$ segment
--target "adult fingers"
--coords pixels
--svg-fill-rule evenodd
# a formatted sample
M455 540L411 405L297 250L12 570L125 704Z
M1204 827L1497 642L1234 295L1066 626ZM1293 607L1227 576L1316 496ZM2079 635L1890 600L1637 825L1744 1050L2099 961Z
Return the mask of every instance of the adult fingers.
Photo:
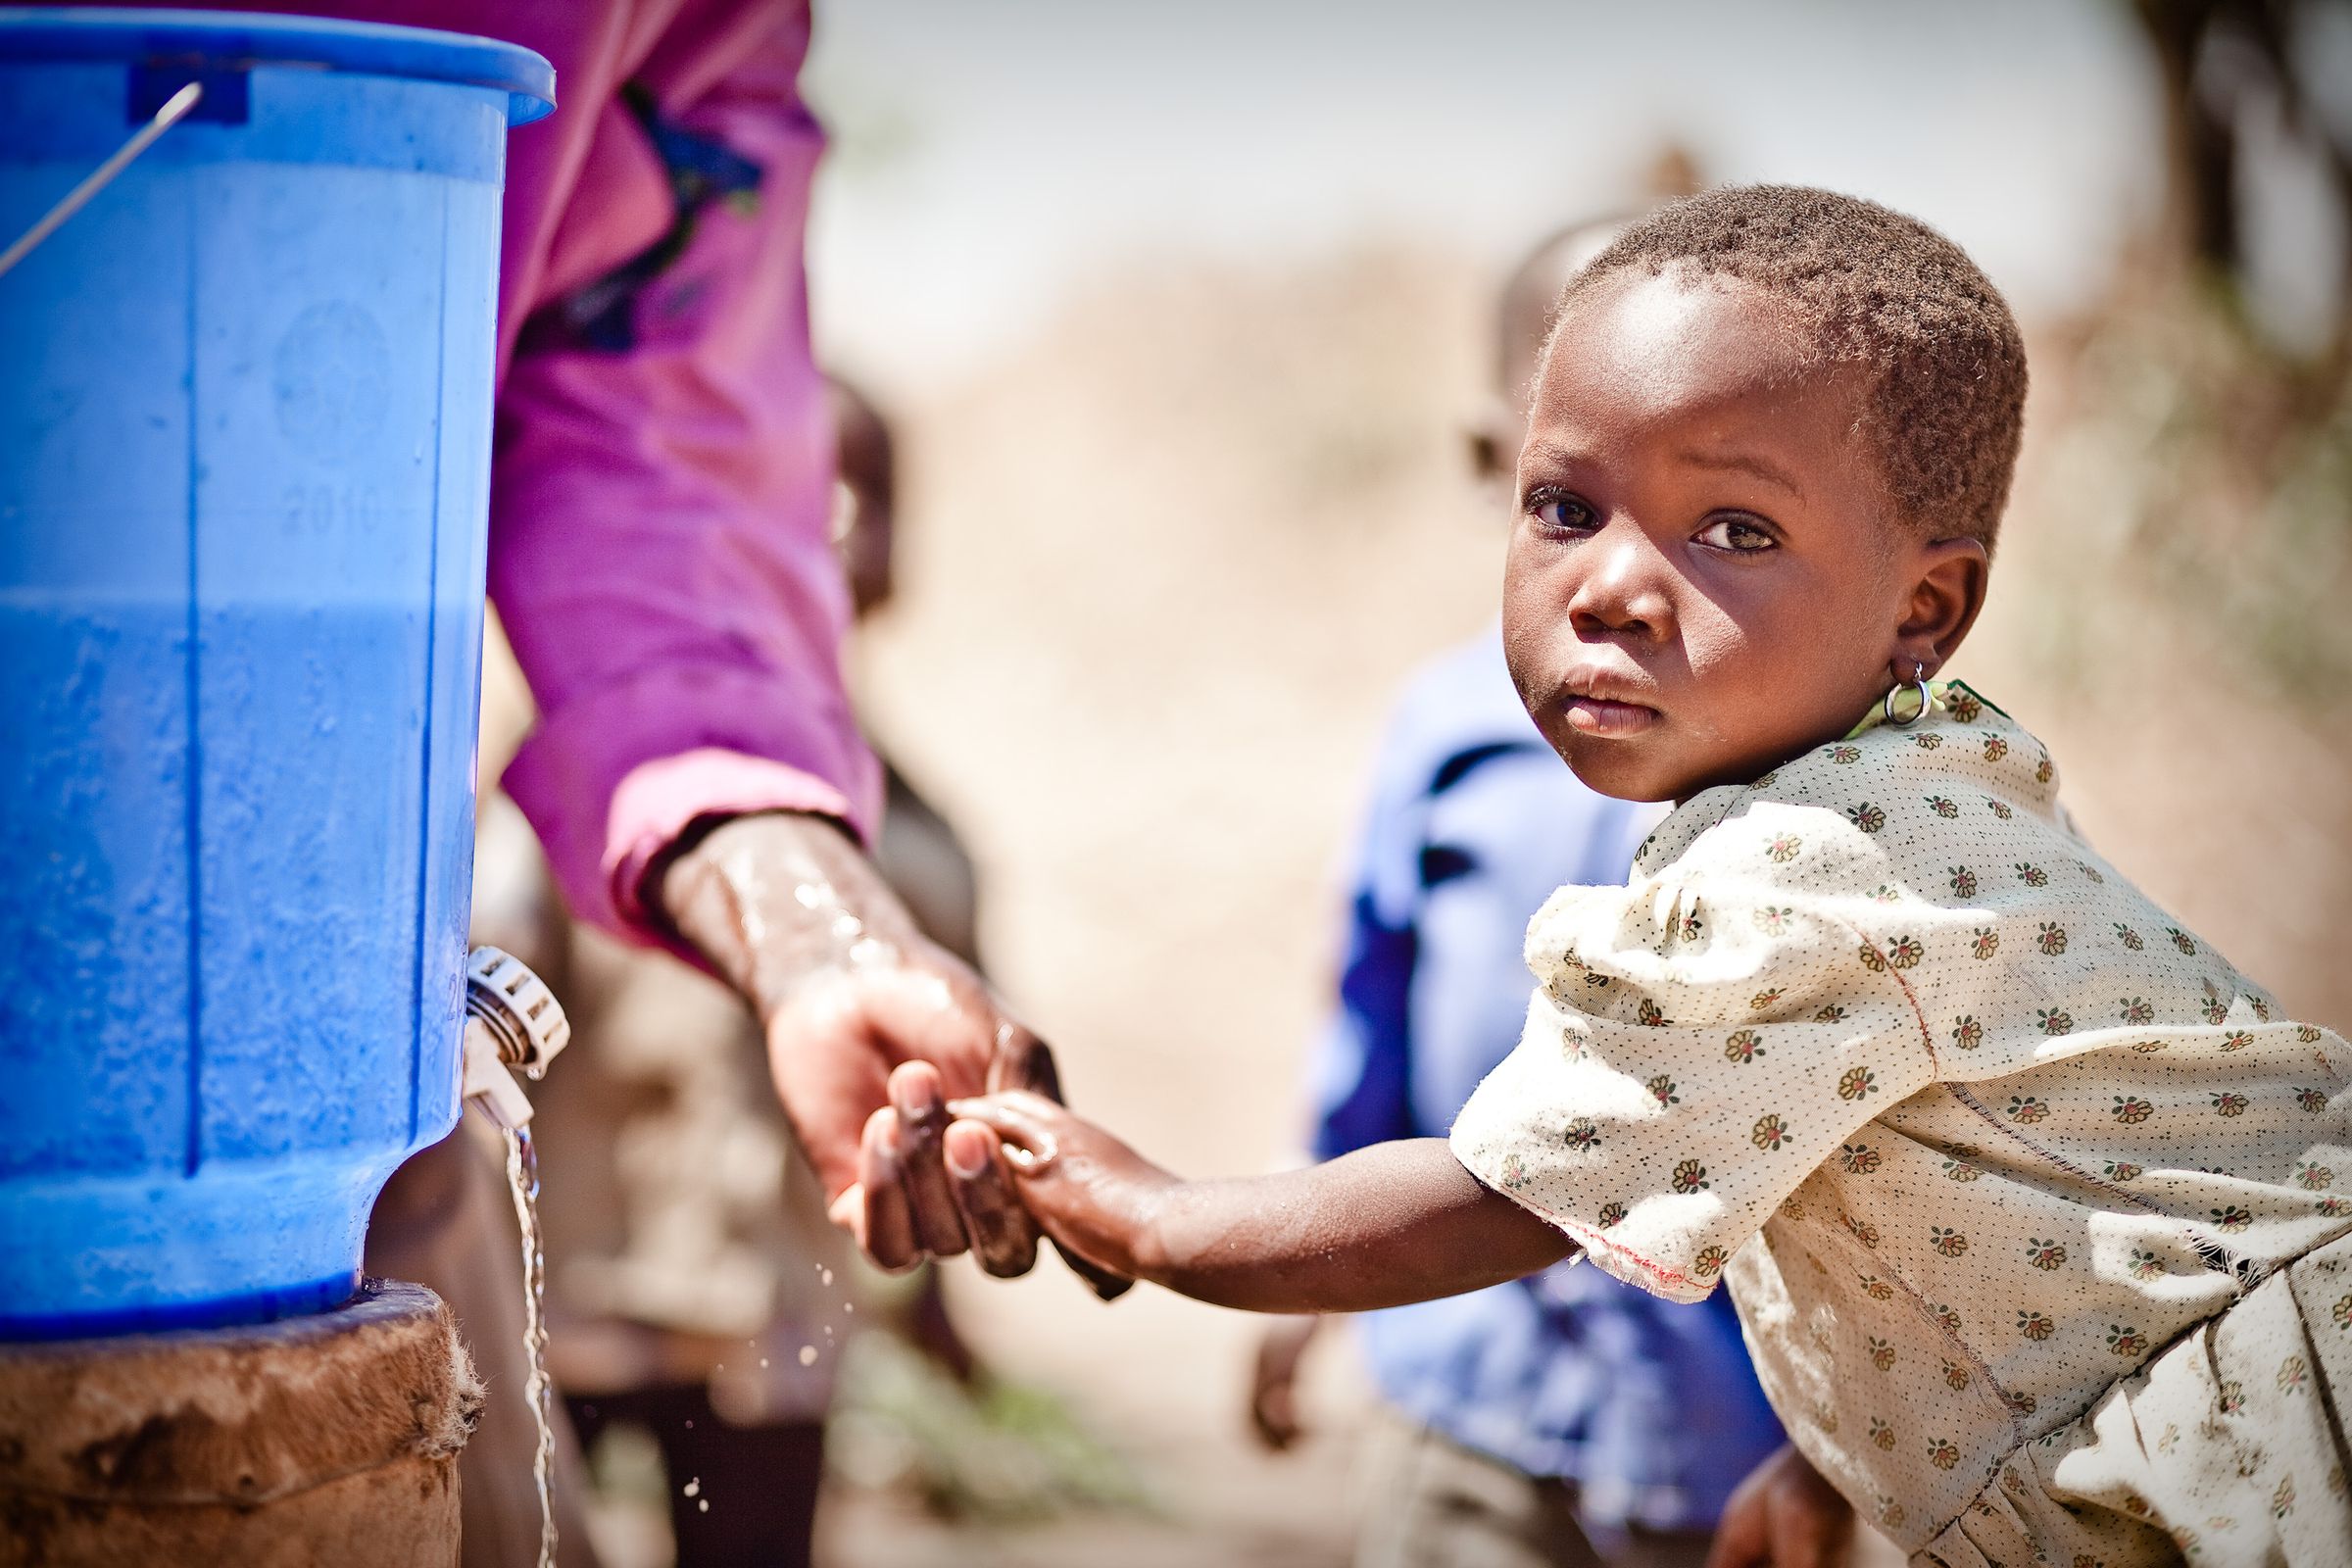
M1015 1090L1028 1091L1059 1103L1064 1100L1055 1060L1050 1048L1026 1027L1001 1015L996 1027L995 1046L988 1075L988 1088L993 1092Z
M997 1133L985 1123L961 1120L951 1123L944 1138L944 1158L973 1253L984 1271L996 1277L1014 1277L1027 1273L1036 1263L1038 1233L1036 1223L1019 1200L1011 1174L1005 1169Z
M969 1245L944 1164L943 1145L950 1118L937 1068L929 1061L909 1061L892 1071L887 1091L900 1127L896 1151L916 1245L926 1253L940 1257L961 1254Z
M850 1191L862 1195L862 1217L852 1226L870 1259L885 1271L902 1272L919 1261L910 1210L907 1205L897 1149L898 1119L894 1110L886 1106L875 1110L865 1123L860 1144L859 1183Z

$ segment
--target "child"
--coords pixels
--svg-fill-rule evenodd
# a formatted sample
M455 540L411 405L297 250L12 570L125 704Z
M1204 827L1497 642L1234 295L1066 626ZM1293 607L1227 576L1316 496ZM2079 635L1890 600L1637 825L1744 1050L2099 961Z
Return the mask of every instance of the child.
M1203 1299L1266 1311L1354 1310L1474 1289L1581 1253L1662 1297L1695 1301L1728 1276L1769 1393L1810 1462L1924 1563L2352 1562L2337 1391L2352 1391L2352 1200L2343 1040L2278 1016L2254 985L2132 888L2071 830L2047 754L2019 725L1964 685L1931 683L1976 618L2018 445L2026 374L2020 339L1999 296L1960 251L1920 224L1864 202L1805 189L1758 187L1702 194L1635 224L1567 287L1535 395L1504 588L1505 643L1516 685L1540 727L1585 781L1613 796L1678 801L1620 889L1563 889L1531 923L1525 953L1538 981L1522 1044L1465 1107L1449 1139L1392 1143L1289 1176L1180 1182L1056 1105L1012 1095L958 1105L1020 1149L1025 1200L1064 1247ZM987 1153L982 1127L956 1125L951 1158Z

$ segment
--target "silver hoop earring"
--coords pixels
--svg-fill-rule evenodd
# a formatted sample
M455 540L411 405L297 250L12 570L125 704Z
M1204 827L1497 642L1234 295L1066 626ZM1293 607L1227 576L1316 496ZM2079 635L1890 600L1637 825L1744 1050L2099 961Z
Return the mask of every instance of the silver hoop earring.
M1927 712L1932 703L1932 697L1925 677L1924 664L1915 662L1913 679L1907 686L1917 694L1918 706L1909 716L1896 716L1895 698L1906 689L1901 683L1890 688L1883 701L1883 716L1888 724L1898 727L1906 727L1915 722Z

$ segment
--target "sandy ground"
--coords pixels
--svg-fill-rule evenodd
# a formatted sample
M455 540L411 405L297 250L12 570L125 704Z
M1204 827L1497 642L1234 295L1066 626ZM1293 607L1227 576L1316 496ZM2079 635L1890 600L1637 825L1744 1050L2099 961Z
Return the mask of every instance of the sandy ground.
M1124 274L979 378L949 389L880 389L899 418L906 467L903 597L858 649L863 710L910 776L960 826L983 869L985 937L999 983L1057 1049L1072 1098L1177 1170L1250 1172L1286 1159L1301 1135L1300 1061L1325 1005L1336 926L1335 879L1379 724L1403 672L1493 615L1501 542L1499 502L1466 483L1460 432L1482 390L1484 280L1427 255L1375 253L1295 275ZM2037 506L2057 378L2042 365L2025 482L1986 620L1957 667L2053 744L2077 812L2106 853L2306 1016L2352 1023L2352 974L2332 951L2352 897L2343 728L2265 704L2224 658L2228 629L2135 600ZM1050 1263L1010 1286L953 1271L950 1288L963 1325L994 1363L1058 1391L1136 1462L1161 1503L1156 1518L1079 1519L1041 1531L949 1534L886 1498L842 1491L829 1501L821 1535L835 1568L957 1563L1340 1563L1348 1553L1351 1448L1368 1407L1352 1353L1327 1342L1307 1393L1317 1439L1290 1456L1264 1456L1246 1439L1242 1403L1252 1323L1147 1290L1106 1310Z

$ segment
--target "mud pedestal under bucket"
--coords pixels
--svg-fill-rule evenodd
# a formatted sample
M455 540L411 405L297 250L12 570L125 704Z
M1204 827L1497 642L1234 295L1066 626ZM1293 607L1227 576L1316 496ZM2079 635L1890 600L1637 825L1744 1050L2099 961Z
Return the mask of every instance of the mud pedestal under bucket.
M333 1311L249 1327L12 1347L0 1351L0 1568L148 1568L152 1565L234 1564L236 1568L439 1568L459 1561L458 1455L484 1397L447 1308L417 1285L370 1281L353 1300Z

